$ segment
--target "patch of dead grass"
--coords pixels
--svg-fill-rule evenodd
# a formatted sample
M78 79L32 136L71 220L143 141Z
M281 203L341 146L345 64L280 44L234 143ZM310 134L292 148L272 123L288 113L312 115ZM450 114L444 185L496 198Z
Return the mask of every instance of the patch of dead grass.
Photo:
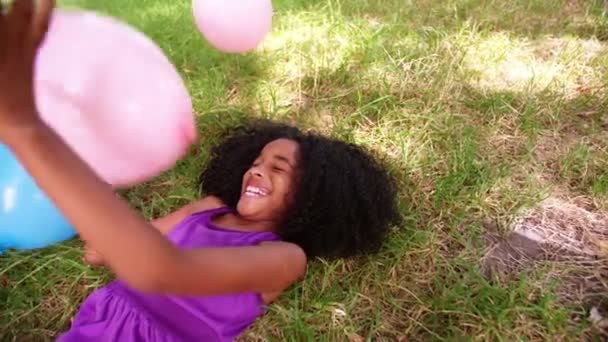
M541 264L543 271L536 276L536 283L539 288L546 288L552 281L557 281L558 285L554 290L560 302L567 305L583 305L608 310L608 212L597 207L592 198L580 196L572 199L553 197L549 197L534 207L523 212L513 221L506 239L500 239L492 245L482 260L483 267L488 277L497 277L503 281L514 278L519 272L530 273Z

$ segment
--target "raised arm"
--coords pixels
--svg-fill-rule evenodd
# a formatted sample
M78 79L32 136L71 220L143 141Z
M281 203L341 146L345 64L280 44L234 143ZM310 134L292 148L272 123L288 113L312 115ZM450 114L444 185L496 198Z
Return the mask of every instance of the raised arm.
M53 0L16 0L11 11L7 13L0 8L0 138L11 150L41 188L86 241L103 255L108 265L118 277L133 287L142 291L195 295L205 295L252 291L261 292L281 291L301 276L305 271L306 258L298 247L285 243L274 243L256 247L207 249L184 251L177 249L156 229L126 203L114 194L113 189L100 179L55 132L42 122L38 115L33 93L33 63L37 48L47 30L49 17L53 4ZM41 9L34 12L34 3L38 3Z

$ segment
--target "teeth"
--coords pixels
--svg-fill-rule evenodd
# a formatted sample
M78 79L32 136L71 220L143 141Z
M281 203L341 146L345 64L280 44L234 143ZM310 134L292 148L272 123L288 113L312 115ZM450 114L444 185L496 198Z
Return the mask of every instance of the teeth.
M249 185L246 189L246 192L251 195L260 196L266 196L267 194L268 193L264 190L256 187L250 186Z

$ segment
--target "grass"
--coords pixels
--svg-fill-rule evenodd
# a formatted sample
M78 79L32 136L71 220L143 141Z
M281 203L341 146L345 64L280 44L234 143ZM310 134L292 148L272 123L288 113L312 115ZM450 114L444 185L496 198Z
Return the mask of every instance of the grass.
M61 6L93 9L119 18L144 31L161 46L179 70L191 92L202 139L174 169L123 194L148 218L163 215L197 197L195 179L220 128L252 115L286 120L364 145L390 156L392 171L401 184L401 209L406 223L392 235L382 252L369 260L312 261L308 278L285 294L246 334L243 340L318 341L421 341L466 340L483 341L600 339L587 322L588 306L559 303L542 269L521 274L516 282L490 282L481 276L479 260L484 251L484 218L507 222L520 210L555 192L588 197L608 210L608 42L608 18L603 1L563 0L540 1L440 0L274 0L275 16L272 33L257 51L242 55L227 55L214 50L203 40L193 25L189 1L63 0ZM79 241L70 241L54 247L32 252L12 252L0 257L0 334L6 341L50 340L66 327L85 295L111 278L105 271L83 265Z

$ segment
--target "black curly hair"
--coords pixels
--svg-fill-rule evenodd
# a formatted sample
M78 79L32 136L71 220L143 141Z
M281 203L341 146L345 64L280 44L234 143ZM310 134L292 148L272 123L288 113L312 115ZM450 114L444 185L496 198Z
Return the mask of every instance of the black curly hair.
M359 146L312 133L305 133L291 125L263 120L254 120L229 129L222 134L222 142L211 150L210 159L200 177L200 189L203 193L217 197L230 207L235 208L240 198L242 176L250 167L266 144L280 138L286 138L299 143L300 158L299 165L301 171L296 190L294 204L288 208L284 220L276 233L284 240L299 245L309 258L320 257L329 259L354 256L377 251L381 246L391 226L399 225L401 219L397 206L397 190L394 181L379 160Z

